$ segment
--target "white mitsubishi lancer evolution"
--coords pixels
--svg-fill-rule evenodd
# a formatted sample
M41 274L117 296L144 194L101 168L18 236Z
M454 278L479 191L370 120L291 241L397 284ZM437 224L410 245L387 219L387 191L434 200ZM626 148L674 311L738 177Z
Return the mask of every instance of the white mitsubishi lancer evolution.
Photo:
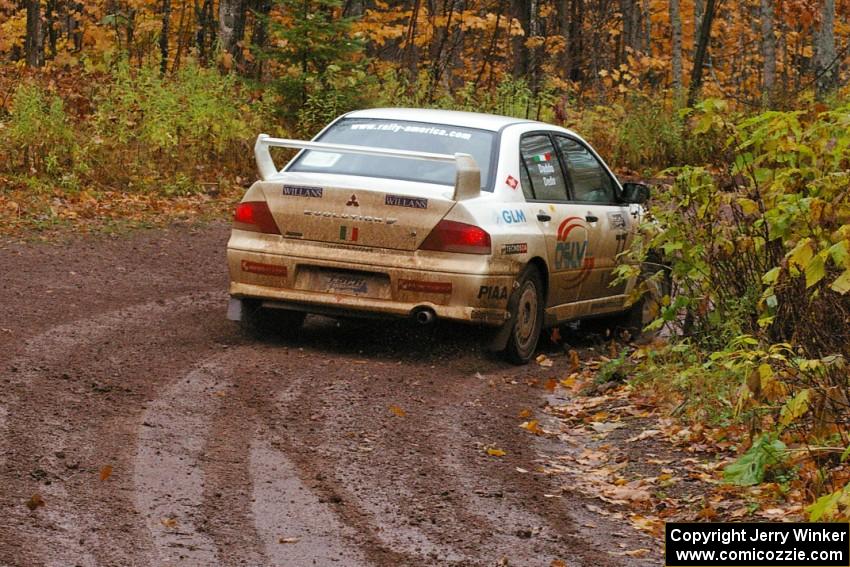
M613 272L641 217L649 189L642 184L620 184L605 163L583 139L570 130L535 121L465 112L397 108L356 111L337 118L311 141L279 139L260 134L254 149L261 179L253 184L237 207L227 251L230 278L228 318L255 325L272 323L288 333L299 329L306 314L411 317L424 325L439 318L491 326L495 330L492 346L518 364L533 358L542 329L572 320L621 313L634 319L640 304L628 308L626 300L635 282L617 282ZM277 168L269 152L274 146L301 150L282 170Z

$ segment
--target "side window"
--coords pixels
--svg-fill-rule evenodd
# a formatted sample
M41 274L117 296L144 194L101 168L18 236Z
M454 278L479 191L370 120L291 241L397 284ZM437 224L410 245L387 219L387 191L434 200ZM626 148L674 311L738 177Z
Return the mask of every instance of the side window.
M522 161L533 191L535 199L545 201L568 201L565 180L556 154L548 136L543 134L529 135L522 138L520 146ZM523 177L523 182L527 178Z
M556 138L557 144L566 162L573 188L575 200L586 202L615 203L615 191L613 182L608 174L599 162L589 150L577 142L569 138L558 136Z

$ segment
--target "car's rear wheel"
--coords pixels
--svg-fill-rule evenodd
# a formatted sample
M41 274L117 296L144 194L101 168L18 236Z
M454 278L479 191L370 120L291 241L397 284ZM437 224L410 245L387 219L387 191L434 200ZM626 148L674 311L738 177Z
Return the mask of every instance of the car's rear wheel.
M249 300L243 300L242 325L243 330L249 334L256 336L269 334L287 337L295 337L301 328L306 316L304 312L273 308L264 308L259 300Z
M504 354L509 361L518 364L526 364L534 355L537 347L543 324L543 317L544 299L542 279L537 268L529 266L518 280L519 284L513 294L509 303L512 326Z

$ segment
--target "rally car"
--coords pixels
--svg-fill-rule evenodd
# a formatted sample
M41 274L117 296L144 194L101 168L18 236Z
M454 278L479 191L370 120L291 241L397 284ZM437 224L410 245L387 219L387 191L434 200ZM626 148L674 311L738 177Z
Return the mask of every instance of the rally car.
M618 281L613 271L631 240L650 190L643 184L620 184L599 155L575 132L536 121L468 112L391 108L354 111L335 119L310 142L259 135L254 148L260 176L237 206L227 252L230 278L228 318L253 324L272 321L283 331L297 331L307 314L411 317L424 325L440 318L490 326L494 329L493 347L504 352L510 360L522 364L534 356L541 330L567 321L623 312L633 318L639 306L626 305L634 281ZM300 150L281 170L275 165L269 150L278 147Z

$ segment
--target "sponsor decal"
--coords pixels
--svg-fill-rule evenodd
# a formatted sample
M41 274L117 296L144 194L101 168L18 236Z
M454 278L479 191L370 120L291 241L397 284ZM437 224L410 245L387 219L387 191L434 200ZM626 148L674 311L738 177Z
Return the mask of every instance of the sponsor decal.
M360 205L357 198L356 194L352 194L348 201L347 200L346 206L350 206L359 207Z
M385 200L385 205L422 209L428 209L428 199L424 198L417 198L395 195L386 195Z
M284 185L282 193L283 196L303 197L316 198L323 198L323 188L319 187L296 186Z
M329 291L339 292L360 293L366 293L368 289L366 278L362 277L351 276L340 274L333 274L328 276L327 283L327 287Z
M625 217L622 213L617 212L608 213L609 224L612 229L621 230L626 230L628 227L628 223Z
M505 244L502 249L502 254L505 255L524 254L528 252L528 247L527 243L512 243L510 244Z
M526 217L524 211L517 209L507 209L501 211L501 216L504 221L509 224L522 223L527 223Z
M481 285L478 294L478 299L493 300L502 300L508 298L507 286L497 286Z
M348 227L341 224L339 234L339 239L344 241L355 242L358 240L359 235L359 231L358 227Z
M387 217L387 218L364 215L344 213L339 213L331 211L318 211L306 209L304 211L304 215L333 219L338 219L372 223L393 225L399 219Z
M282 266L250 261L246 260L242 260L240 264L242 271L261 275L283 277L287 276L287 266Z
M576 272L563 280L566 288L575 287L587 278L594 266L594 259L589 249L589 230L585 221L579 217L572 216L567 218L559 225L555 253L555 266L557 271L569 271Z
M452 283L448 282L436 282L402 279L398 279L398 287L399 291L446 294L451 294L452 290Z
M508 175L508 176L505 182L511 189L516 190L516 189L518 185L518 180L511 175Z

